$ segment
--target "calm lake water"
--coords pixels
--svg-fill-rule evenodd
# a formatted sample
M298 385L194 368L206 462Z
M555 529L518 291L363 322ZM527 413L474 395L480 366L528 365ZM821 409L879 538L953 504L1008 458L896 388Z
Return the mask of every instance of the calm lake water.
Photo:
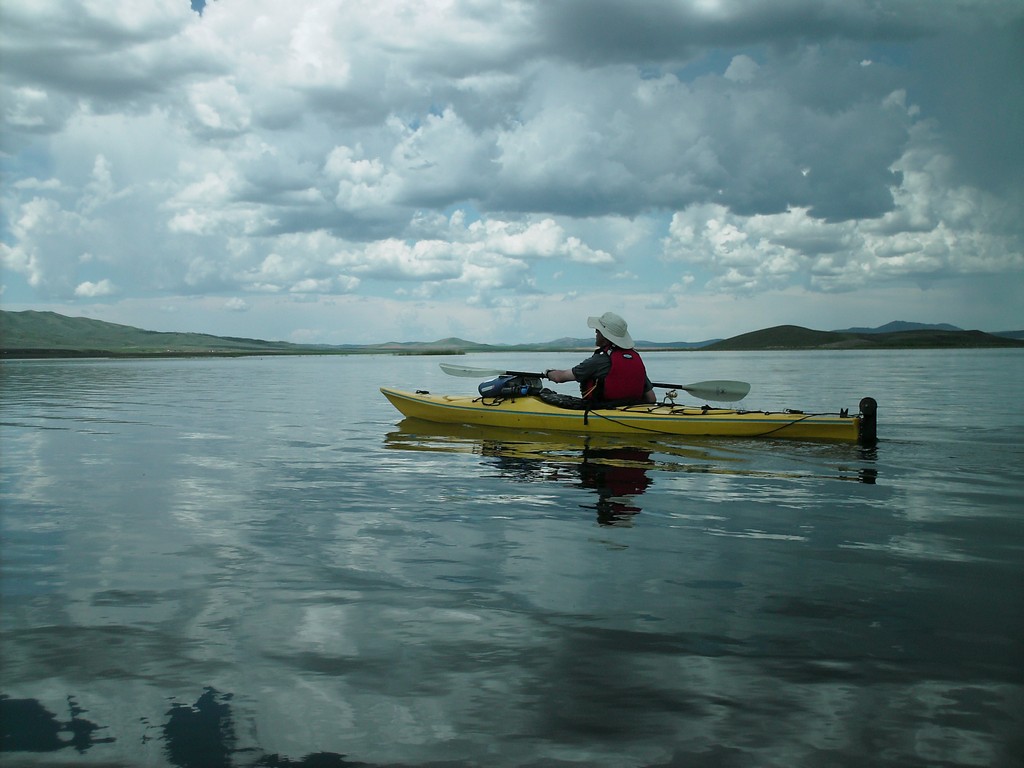
M1021 766L1024 758L1024 351L968 351L649 354L652 379L685 383L718 377L751 381L750 407L838 411L871 394L880 403L878 447L773 440L614 441L437 427L405 422L379 393L380 385L466 393L478 382L444 376L437 362L543 370L575 362L581 355L545 355L5 362L2 371L2 594L0 679L3 765L204 766Z

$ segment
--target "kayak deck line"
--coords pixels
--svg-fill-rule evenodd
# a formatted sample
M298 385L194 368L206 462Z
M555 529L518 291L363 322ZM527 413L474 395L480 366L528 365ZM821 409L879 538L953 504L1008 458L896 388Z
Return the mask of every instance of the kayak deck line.
M532 430L572 431L584 433L640 434L695 436L769 437L858 441L874 440L874 413L808 413L792 410L774 412L700 406L685 406L666 402L591 409L583 408L567 408L545 402L541 397L530 395L513 398L487 398L465 395L435 395L423 391L409 392L381 386L381 392L405 416L438 423L453 423ZM860 402L862 411L866 411L865 402L874 400L866 398Z

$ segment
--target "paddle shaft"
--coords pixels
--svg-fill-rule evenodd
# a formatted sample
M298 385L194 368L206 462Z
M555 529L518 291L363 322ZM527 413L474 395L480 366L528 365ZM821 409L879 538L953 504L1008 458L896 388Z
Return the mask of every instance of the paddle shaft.
M705 390L723 388L723 394L733 389L726 390L724 387L728 386L735 389L750 388L745 382L733 381L709 381L693 383L688 385L652 382L652 387L666 389L680 389L684 390L697 389ZM504 371L497 375L510 375L546 379L546 373L516 371ZM718 388L716 385L722 385Z
M743 399L750 390L750 386L747 382L724 380L714 380L694 383L687 385L663 383L652 383L652 387L666 389L678 389L689 392L695 396L726 401L733 401ZM546 373L477 368L441 363L440 368L450 375L465 376L508 375L542 379L546 377Z

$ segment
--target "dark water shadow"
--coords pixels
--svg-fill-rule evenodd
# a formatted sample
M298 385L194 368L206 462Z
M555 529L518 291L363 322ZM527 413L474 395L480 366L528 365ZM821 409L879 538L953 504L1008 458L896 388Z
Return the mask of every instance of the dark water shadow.
M232 765L232 754L236 752L236 739L230 705L231 694L221 695L213 688L208 688L192 706L175 703L166 714L168 719L162 728L167 756L171 763L182 768L219 768Z
M67 697L70 719L62 721L35 699L15 699L0 694L0 752L54 752L66 749L73 749L82 755L95 744L112 743L114 738L97 738L93 735L104 728L80 716L87 712L78 706L74 698Z
M238 749L231 703L233 696L208 687L193 705L175 703L166 713L167 720L161 727L164 754L169 763L177 768L232 768L236 767L271 768L373 768L369 763L348 761L343 754L327 752L311 753L297 759L265 753L258 749ZM95 733L106 728L81 717L87 711L80 708L72 697L68 697L70 720L62 721L34 698L12 698L0 694L0 753L46 753L72 749L82 755L94 746L116 742L114 737L96 738ZM0 759L0 764L7 764L7 759Z
M162 727L166 755L170 763L178 768L231 768L235 766L250 766L254 768L373 768L368 763L347 761L345 755L329 752L310 753L296 760L279 754L267 754L255 748L238 749L231 701L234 697L229 693L223 694L212 688L207 688L193 705L176 704L166 713L168 720Z

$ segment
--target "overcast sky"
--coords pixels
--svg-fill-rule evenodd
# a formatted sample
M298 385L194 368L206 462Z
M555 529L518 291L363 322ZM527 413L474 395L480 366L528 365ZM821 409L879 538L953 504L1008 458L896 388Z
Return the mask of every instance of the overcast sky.
M3 0L0 8L2 136L2 307L51 310L149 328L327 343L432 340L453 335L484 342L542 341L564 336L589 337L585 317L612 309L626 317L635 338L692 342L788 323L827 330L903 319L996 331L1024 328L1024 4L1017 0L761 0L309 0L299 3L262 0Z

